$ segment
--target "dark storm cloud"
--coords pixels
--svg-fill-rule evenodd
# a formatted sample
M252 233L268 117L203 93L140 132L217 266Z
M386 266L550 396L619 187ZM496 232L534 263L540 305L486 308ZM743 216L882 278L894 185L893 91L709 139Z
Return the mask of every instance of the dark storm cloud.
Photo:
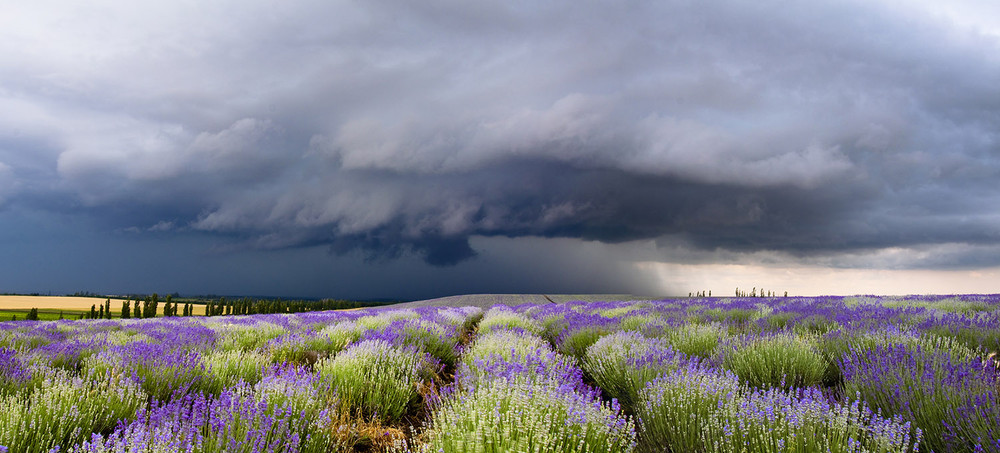
M940 267L1000 264L975 250L1000 243L1000 90L998 30L969 28L922 10L872 2L553 2L340 2L289 5L265 2L193 6L161 5L149 11L126 4L14 11L7 19L0 61L0 202L79 211L107 220L109 228L159 234L172 231L207 232L228 239L226 247L274 250L321 244L342 255L360 249L377 260L415 253L432 265L452 265L477 255L469 237L563 237L614 243L657 238L711 253L777 251L804 257L871 250L956 245ZM901 267L927 266L919 253Z

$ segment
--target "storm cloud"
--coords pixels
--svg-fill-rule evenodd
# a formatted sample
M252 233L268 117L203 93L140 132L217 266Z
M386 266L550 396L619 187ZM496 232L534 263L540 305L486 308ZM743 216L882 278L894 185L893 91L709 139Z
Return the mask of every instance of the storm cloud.
M660 261L711 260L773 252L792 259L850 267L955 268L999 265L1000 231L1000 24L972 20L968 10L889 2L679 2L404 2L317 1L138 5L109 1L80 5L53 1L11 6L0 22L0 209L44 210L91 217L106 230L162 235L207 234L226 250L280 250L321 245L342 256L361 251L370 261L395 260L412 254L434 266L461 264L481 255L469 238L567 238L611 244L652 241ZM890 248L911 251L889 263L875 256ZM959 4L980 12L989 5ZM948 253L919 253L936 247Z

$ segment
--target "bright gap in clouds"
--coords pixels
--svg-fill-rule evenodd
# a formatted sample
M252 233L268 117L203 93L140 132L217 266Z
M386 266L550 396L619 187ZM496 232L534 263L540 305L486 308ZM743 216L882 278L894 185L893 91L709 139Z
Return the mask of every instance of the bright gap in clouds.
M898 270L876 269L847 269L816 267L787 267L759 265L713 264L700 264L696 265L645 261L634 263L638 272L657 276L664 292L687 288L691 292L712 290L712 296L733 296L737 287L748 292L754 287L782 295L786 292L791 296L878 294L882 295L1000 293L1000 267L974 270Z

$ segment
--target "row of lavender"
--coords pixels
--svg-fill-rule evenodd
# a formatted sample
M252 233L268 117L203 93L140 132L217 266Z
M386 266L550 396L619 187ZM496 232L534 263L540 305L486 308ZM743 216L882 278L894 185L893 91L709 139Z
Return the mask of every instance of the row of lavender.
M1000 299L996 296L965 296L959 297L758 299L707 299L682 301L553 305L528 307L519 310L532 324L521 327L547 338L557 350L577 359L589 379L600 387L606 397L618 398L627 413L636 417L640 448L650 451L902 451L915 450L945 452L1000 451L1000 386L995 353L1000 345Z
M146 452L202 451L349 451L360 448L434 451L915 451L1000 451L996 371L982 362L1000 343L997 299L979 296L943 299L708 299L688 301L559 304L479 309L378 310L197 319L7 323L0 327L0 404L11 409L0 415L0 445L11 451Z
M483 313L478 307L453 309L375 310L216 318L23 322L0 324L0 442L0 451L19 452L73 451L78 452L311 452L346 451L372 440L374 429L405 422L404 417L418 413L421 401L419 384L441 380L441 371L454 366L459 342Z

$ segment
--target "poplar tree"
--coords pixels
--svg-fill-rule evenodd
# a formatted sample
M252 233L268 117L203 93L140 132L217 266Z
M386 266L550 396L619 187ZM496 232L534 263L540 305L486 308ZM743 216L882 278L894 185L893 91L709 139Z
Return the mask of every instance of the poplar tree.
M89 319L96 319L97 317L97 311L96 304L92 304L90 315Z
M121 314L121 318L123 319L127 319L131 318L131 312L130 301L126 299L123 303Z

